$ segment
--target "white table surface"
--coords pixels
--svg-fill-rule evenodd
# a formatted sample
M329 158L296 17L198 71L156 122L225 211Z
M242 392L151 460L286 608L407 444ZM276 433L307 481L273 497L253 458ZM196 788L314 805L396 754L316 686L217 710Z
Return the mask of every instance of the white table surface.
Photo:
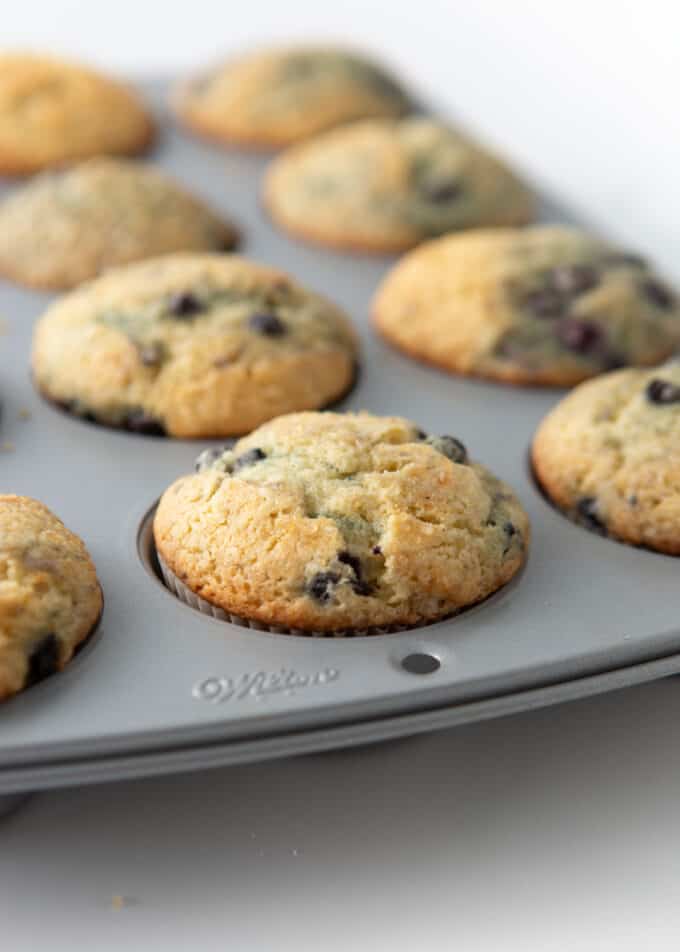
M680 751L676 742L680 710L680 680L669 680L590 700L366 750L41 795L0 825L0 947L3 951L148 949L290 950L425 950L614 950L618 952L677 949L680 930ZM631 3L626 0L484 0L477 2L344 0L331 8L318 0L164 3L23 0L2 5L1 45L51 49L86 57L114 69L148 75L211 61L218 53L266 39L325 36L354 40L377 50L417 81L423 91L513 157L546 186L679 276L680 144L680 11L668 0Z

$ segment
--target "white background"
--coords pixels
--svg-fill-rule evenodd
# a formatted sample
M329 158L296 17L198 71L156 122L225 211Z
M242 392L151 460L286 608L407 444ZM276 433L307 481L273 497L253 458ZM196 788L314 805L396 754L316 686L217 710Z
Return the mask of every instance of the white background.
M13 952L38 949L296 950L322 952L372 949L551 952L555 950L677 950L680 943L680 680L670 680L597 699L374 749L45 795L0 825L0 948ZM678 233L680 214L680 12L675 2L488 0L448 3L438 0L297 0L182 3L4 0L0 22L1 46L54 49L136 75L186 70L246 45L278 38L327 37L354 41L378 51L442 108L472 126L590 220L650 254L679 278ZM130 897L123 909L111 908L113 895Z

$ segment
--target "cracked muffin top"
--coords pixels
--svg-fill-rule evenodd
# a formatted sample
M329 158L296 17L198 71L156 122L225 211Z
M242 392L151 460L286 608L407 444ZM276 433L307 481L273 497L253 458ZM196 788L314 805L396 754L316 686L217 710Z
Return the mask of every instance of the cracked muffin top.
M537 479L550 499L573 520L590 530L636 545L641 545L674 555L680 554L680 362L672 361L650 370L621 370L582 384L558 404L543 420L533 440L532 461Z
M410 109L409 99L397 82L382 67L359 53L335 47L302 46L267 50L235 58L180 85L174 95L174 105L181 119L196 131L224 141L246 146L276 148L294 143L329 128L351 120L373 116L399 116Z
M0 701L60 670L68 663L77 647L91 632L101 613L103 603L95 569L82 541L42 504L33 499L14 495L0 495Z
M179 251L217 251L233 247L237 237L235 229L164 174L145 164L124 159L96 158L62 172L46 172L13 193L0 204L0 272L15 281L39 288L68 289L110 268L141 259Z
M265 181L265 202L275 222L296 236L337 247L369 252L400 251L446 232L489 225L520 225L532 219L534 202L527 188L505 163L458 131L438 121L422 117L409 117L400 120L380 119L358 121L323 134L286 151L272 162Z
M298 284L283 272L231 255L177 253L113 270L57 300L37 323L34 333L32 362L34 381L43 395L77 415L101 423L147 434L189 438L241 435L280 413L323 407L344 395L355 382L358 343L350 322L336 306Z
M375 324L383 336L406 353L447 370L519 384L571 386L587 378L624 365L652 365L670 356L680 344L680 299L642 257L582 231L561 226L537 226L521 229L487 229L434 240L410 253L387 275L375 296L372 309Z
M45 56L21 53L0 55L0 175L21 175L97 155L136 154L148 147L154 135L153 122L135 93L123 85L82 65Z
M483 599L508 581L524 562L529 534L528 518L512 491L483 467L470 461L463 443L451 436L429 436L406 419L358 414L306 413L285 416L269 422L229 449L210 450L198 458L197 473L180 479L163 494L153 526L157 549L169 570L196 594L228 612L271 625L307 631L359 631L384 626L413 626L436 620Z

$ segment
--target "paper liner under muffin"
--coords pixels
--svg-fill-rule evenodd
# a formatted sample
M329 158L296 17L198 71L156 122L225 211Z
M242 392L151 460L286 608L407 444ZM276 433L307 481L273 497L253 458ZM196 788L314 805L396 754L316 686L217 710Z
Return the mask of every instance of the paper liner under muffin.
M311 637L340 638L375 635L393 633L426 626L443 620L443 617L421 622L414 625L405 625L376 626L364 629L317 630L298 629L277 625L270 625L228 612L199 596L180 580L168 566L156 549L157 560L166 587L183 603L205 615L243 627L278 634Z

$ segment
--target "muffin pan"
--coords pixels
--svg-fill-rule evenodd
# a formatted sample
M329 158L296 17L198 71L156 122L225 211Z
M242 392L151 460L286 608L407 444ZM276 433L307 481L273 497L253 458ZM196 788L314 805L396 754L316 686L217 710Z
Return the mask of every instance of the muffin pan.
M678 562L672 558L619 544L571 524L545 501L532 481L526 453L536 425L562 392L508 387L449 376L411 361L390 349L368 329L368 307L373 291L393 259L351 256L293 243L269 224L259 203L259 186L267 159L207 145L167 125L153 159L233 218L243 228L243 252L256 260L280 266L311 287L336 300L353 318L363 337L362 374L342 408L408 416L430 432L460 436L471 454L516 489L533 523L530 560L520 577L485 603L450 620L399 633L345 639L285 636L249 629L209 617L179 602L163 585L157 573L149 528L154 502L176 477L191 470L197 454L209 444L141 436L84 423L44 402L32 389L28 364L32 326L51 297L0 283L0 491L37 496L83 537L96 564L106 599L102 625L66 670L0 706L0 794L180 770L323 749L407 734L603 691L680 670L680 630L678 626ZM144 90L160 110L166 90L158 85ZM564 221L567 216L545 206L543 218Z

